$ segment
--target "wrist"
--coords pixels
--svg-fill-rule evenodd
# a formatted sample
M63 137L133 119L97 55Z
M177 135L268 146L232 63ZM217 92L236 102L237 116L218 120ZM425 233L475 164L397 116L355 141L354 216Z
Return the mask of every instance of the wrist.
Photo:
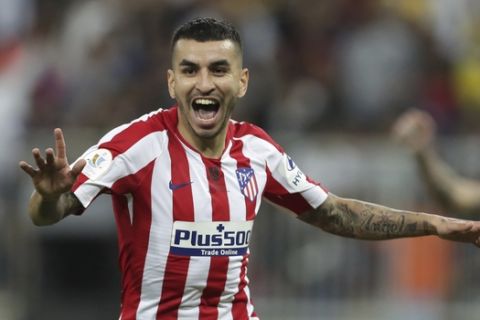
M419 163L424 165L427 164L434 162L437 157L434 149L432 146L428 146L423 148L417 149L414 153L414 155Z
M415 156L416 155L418 157L428 157L434 154L434 148L432 144L423 144L425 145L418 146L412 150Z
M426 235L434 235L439 236L440 234L441 227L445 222L443 218L443 217L436 215L430 215L429 213L429 219L425 221L424 222L423 224Z
M61 196L61 194L59 194L47 195L38 193L39 197L41 198L41 202L46 203L54 203L58 202Z

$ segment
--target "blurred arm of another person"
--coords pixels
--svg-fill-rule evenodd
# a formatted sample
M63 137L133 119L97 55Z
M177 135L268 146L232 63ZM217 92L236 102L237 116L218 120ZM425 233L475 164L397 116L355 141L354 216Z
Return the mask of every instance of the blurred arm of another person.
M413 154L420 169L422 176L426 182L434 197L444 207L455 212L464 217L480 213L480 181L466 178L459 175L445 162L441 158L435 149L434 144L436 125L432 117L428 113L415 109L406 112L398 118L393 127L393 132L394 138L406 146Z

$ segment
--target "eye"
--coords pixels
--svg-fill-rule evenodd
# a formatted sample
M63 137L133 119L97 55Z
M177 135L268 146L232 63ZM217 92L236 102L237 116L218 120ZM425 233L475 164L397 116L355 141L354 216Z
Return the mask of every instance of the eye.
M190 66L188 67L181 68L181 73L188 76L192 76L196 74L196 68Z
M212 73L216 76L221 76L225 75L228 71L228 67L222 66L217 66L211 69Z

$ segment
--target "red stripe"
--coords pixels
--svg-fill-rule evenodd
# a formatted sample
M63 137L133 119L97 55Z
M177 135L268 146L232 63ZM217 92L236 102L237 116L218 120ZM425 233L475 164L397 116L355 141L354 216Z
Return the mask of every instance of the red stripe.
M72 193L73 192L78 189L79 186L86 182L89 178L85 175L82 173L80 173L71 189Z
M267 166L266 170L267 176L267 181L264 192L264 197L276 204L280 206L288 209L297 214L300 214L307 211L313 209L310 205L300 193L289 193L279 182L275 180Z
M206 286L203 290L200 305L200 312L199 319L203 320L212 319L218 319L218 311L217 307L224 289L227 277L229 261L229 257L221 257L217 256L215 257L211 257L209 272Z
M248 255L243 257L240 275L240 280L238 288L238 293L235 295L232 308L232 313L233 319L248 319L248 312L246 307L248 303L248 298L245 291L245 288L247 284L246 275L247 268L248 262Z
M169 111L160 111L162 112L155 113L145 120L138 120L131 123L126 128L119 132L109 140L99 145L99 148L104 148L109 149L112 153L113 158L119 154L123 153L136 143L152 132L165 130L165 124L163 123L163 119Z
M156 131L164 130L165 126L162 120L169 113L174 111L164 111L153 114L146 120L132 122L131 124L111 138L112 139L99 145L98 148L104 148L109 150L112 154L113 159L120 154L124 153L127 150L133 145L149 134ZM72 193L76 190L90 178L81 173L78 177L71 189Z
M163 283L162 293L157 313L157 319L177 319L179 306L180 306L185 287L190 260L189 256L178 256L171 254L168 255ZM169 131L169 139L168 148L171 160L171 176L172 183L178 184L191 181L190 177L188 160L184 148L175 136ZM172 197L173 203L173 220L190 221L194 221L194 209L191 185L174 191Z
M248 299L245 289L247 284L246 277L246 273L248 261L248 255L243 257L240 280L238 288L238 292L235 296L233 301L232 312L233 319L248 319L248 313L247 309ZM240 140L232 140L233 142L232 148L229 155L237 161L237 168L250 167L250 160L243 153L243 142ZM246 220L254 220L255 216L255 211L256 201L258 201L259 195L256 196L255 201L251 201L245 197L246 215ZM255 180L255 177L250 178Z
M217 307L225 287L227 277L229 262L229 257L211 257L209 271L206 288L203 290L201 298L199 319L218 319L218 311ZM209 186L209 190L211 195L212 217L212 221L230 221L230 212L226 189L226 185L224 175L222 171L220 161L206 159L202 157L206 170Z
M140 179L144 181L139 189L132 193L133 199L133 221L130 221L130 217L127 199L124 195L112 194L113 207L117 224L119 251L119 259L120 269L122 273L122 320L136 319L136 311L140 302L141 288L144 267L148 245L151 222L151 182L154 162L152 162L134 175L128 176L116 182L112 187L113 190L122 185L127 185L131 183L130 181Z
M299 194L289 194L287 190L271 177L271 173L267 179L267 184L265 188L263 196L267 198L274 203L287 208L298 214L311 209L311 207L305 199ZM279 152L284 153L284 149L275 141L262 129L252 124L239 122L241 123L235 123L234 128L234 135L237 137L241 137L247 135L252 135L266 141L275 147ZM307 176L307 181L308 181L321 187L324 191L329 192L326 187Z
M85 175L81 173L80 173L71 189L71 192L75 192L78 188L88 180L88 177ZM74 215L80 215L86 210L84 209L82 204L82 209L78 210L77 212L73 212Z
M230 152L230 156L237 161L237 168L250 168L250 159L244 156L243 151L243 142L240 140L232 140L233 145ZM255 216L255 212L256 202L259 199L258 194L254 201L250 201L249 199L245 198L246 212L246 220L254 220ZM250 183L253 183L253 180L257 180L253 176Z

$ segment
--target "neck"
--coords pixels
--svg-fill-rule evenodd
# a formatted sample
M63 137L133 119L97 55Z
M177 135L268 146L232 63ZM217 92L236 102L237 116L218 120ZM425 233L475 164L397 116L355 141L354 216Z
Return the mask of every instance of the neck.
M224 128L213 137L201 137L194 132L193 133L193 129L180 125L178 127L179 132L182 136L188 143L205 157L217 159L221 157L222 154L225 147L225 143L227 131L226 127Z

